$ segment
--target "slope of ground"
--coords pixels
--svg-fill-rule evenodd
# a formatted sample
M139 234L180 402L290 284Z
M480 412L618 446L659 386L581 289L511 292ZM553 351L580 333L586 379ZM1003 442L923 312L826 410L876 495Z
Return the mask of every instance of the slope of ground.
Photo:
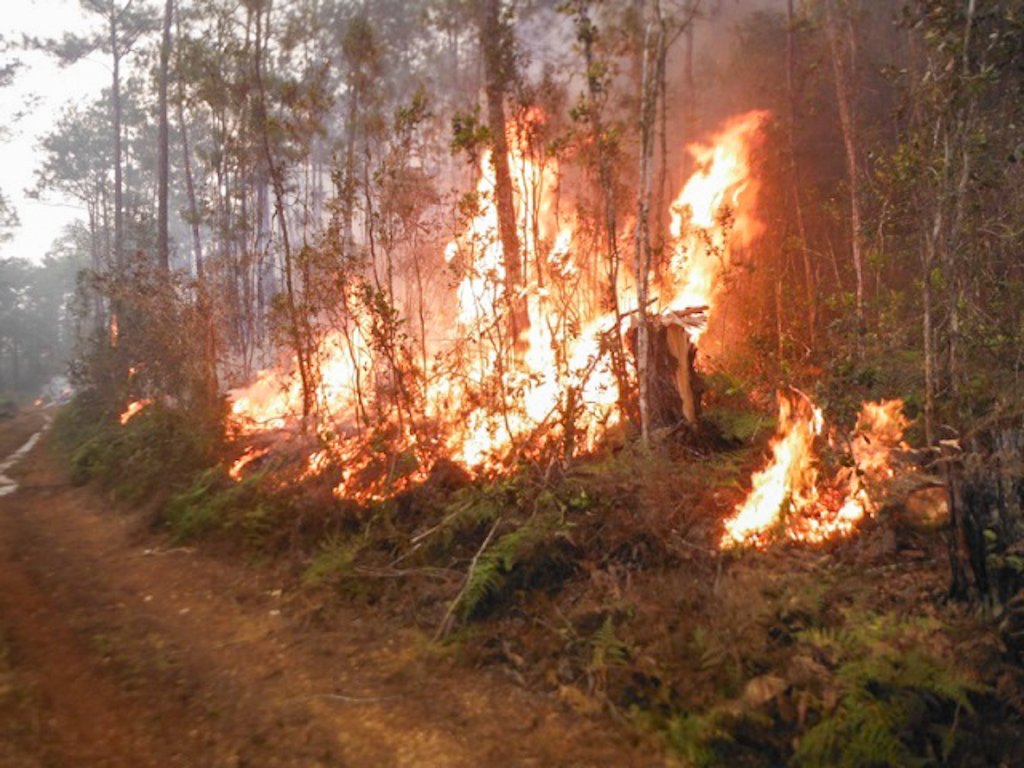
M664 762L649 745L630 744L598 720L580 720L552 697L527 691L495 672L467 670L413 634L393 629L366 611L351 607L325 630L299 626L295 597L269 573L210 559L190 549L174 547L148 533L137 519L113 513L107 503L87 489L71 487L44 439L10 474L21 483L19 490L0 501L0 763L6 766L318 766L655 765ZM13 451L42 421L37 413L0 425L0 446Z

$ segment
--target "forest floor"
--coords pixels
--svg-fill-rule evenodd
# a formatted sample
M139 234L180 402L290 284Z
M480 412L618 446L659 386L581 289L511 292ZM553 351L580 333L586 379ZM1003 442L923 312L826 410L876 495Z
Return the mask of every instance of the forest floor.
M600 717L581 717L554 696L520 687L497 669L473 669L414 633L392 625L368 608L346 607L326 626L309 626L300 594L283 587L272 566L254 568L174 545L147 526L145 511L125 515L88 487L72 487L46 436L8 473L21 487L0 500L0 766L34 766L455 766L662 765L665 759L651 743L632 740ZM45 424L45 413L31 410L0 424L0 460L9 455Z

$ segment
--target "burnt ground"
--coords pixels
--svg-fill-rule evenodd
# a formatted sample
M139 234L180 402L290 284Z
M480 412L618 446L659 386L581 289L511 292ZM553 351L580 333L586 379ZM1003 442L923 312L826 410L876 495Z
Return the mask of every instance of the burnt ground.
M173 545L147 528L144 515L118 510L91 489L72 487L45 438L9 473L22 487L0 500L0 765L12 768L43 766L532 766L662 765L666 760L648 743L632 743L600 718L582 718L553 696L525 689L497 671L473 669L416 633L386 624L368 608L346 607L325 628L306 625L302 593L283 590L272 568L253 568ZM6 457L42 424L43 414L34 412L0 424L0 459Z

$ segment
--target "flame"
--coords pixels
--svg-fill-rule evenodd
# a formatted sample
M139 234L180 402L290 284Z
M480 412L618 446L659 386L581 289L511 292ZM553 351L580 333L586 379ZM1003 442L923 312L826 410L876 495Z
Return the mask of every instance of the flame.
M129 403L125 410L121 413L119 419L122 426L127 424L133 418L152 403L152 399L140 399Z
M863 402L851 448L854 467L837 477L839 487L834 491L819 492L814 442L824 429L823 413L805 396L794 397L781 394L778 430L771 444L772 458L768 466L753 475L751 492L726 523L721 545L760 544L767 540L774 528L784 528L785 536L794 540L814 543L849 534L861 519L877 511L871 488L893 476L892 452L906 447L901 438L908 423L902 412L903 400ZM828 501L833 498L841 499L834 507Z
M330 466L332 458L330 450L325 448L314 452L307 458L307 466L299 479L304 479L319 476Z
M282 429L301 416L303 398L301 381L297 372L297 364L294 358L288 372L275 368L259 371L253 384L229 391L232 421L242 434L251 434ZM320 380L316 395L318 403L325 406L325 419L331 414L350 414L355 412L362 379L366 380L372 357L363 331L357 327L347 335L340 331L331 332L320 343L316 356L320 363Z
M601 339L609 333L622 333L595 276L587 274L589 262L578 262L577 220L566 202L560 202L558 162L538 151L528 137L544 123L545 115L534 107L507 134L524 278L519 297L506 296L506 259L499 234L494 171L489 153L480 157L474 209L462 229L439 254L457 278L449 324L433 336L449 338L432 349L435 359L410 373L420 411L406 418L383 393L394 386L394 378L368 340L376 338L355 310L345 331L332 331L318 344L314 357L322 376L316 384L313 427L328 446L312 454L301 477L312 477L335 465L343 472L334 494L348 498L376 498L425 477L440 454L468 469L490 471L513 459L561 442L581 451L592 450L609 427L621 421L619 384ZM765 113L752 111L729 122L710 141L687 148L698 166L671 206L671 266L653 291L661 312L711 306L733 241L746 243L761 230L752 213L757 191L750 175L750 147ZM304 399L294 359L290 364L261 371L250 385L229 391L232 421L239 432L249 435L286 428L300 419ZM525 302L529 323L518 340L507 339L510 299ZM637 306L634 279L624 267L618 288L618 306L624 316ZM347 302L358 309L357 296Z
M902 438L909 423L903 413L904 402L900 399L864 403L857 423L851 449L856 465L864 475L873 480L892 477L894 473L890 463L891 455L894 450L907 448Z
M258 449L254 447L250 446L246 450L231 466L228 471L229 477L237 482L241 480L242 474L242 470L250 463L269 453L269 448Z
M728 267L732 244L746 245L762 232L763 226L754 215L757 187L750 170L751 153L756 135L768 114L762 111L753 111L732 119L709 143L693 143L687 148L698 168L682 188L672 205L670 224L672 248L665 305L667 310L681 310L694 307L712 307L722 284L722 273ZM703 329L697 329L690 334L697 340Z
M726 524L725 542L739 543L754 540L774 526L788 502L794 513L801 513L818 502L817 471L814 460L813 441L822 431L824 424L822 412L806 398L789 396L779 393L779 420L777 434L771 443L772 458L767 467L753 475L750 495Z

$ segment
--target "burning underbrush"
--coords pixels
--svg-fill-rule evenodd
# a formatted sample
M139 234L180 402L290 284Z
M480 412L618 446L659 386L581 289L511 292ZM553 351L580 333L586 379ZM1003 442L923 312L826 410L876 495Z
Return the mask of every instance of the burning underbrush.
M518 240L524 253L522 264L509 265L503 251L493 166L487 154L480 158L478 186L463 202L461 231L443 248L443 266L452 279L454 311L444 308L440 297L427 309L397 300L391 285L381 282L377 265L372 266L373 279L348 274L340 299L340 322L320 335L302 359L260 372L253 384L230 391L232 428L249 438L304 430L318 436L307 457L307 476L339 468L335 496L364 502L382 500L425 480L436 462L445 460L483 477L493 477L525 460L546 464L568 461L620 436L637 414L637 369L633 354L639 337L636 276L618 256L610 267L584 248L585 228L561 191L557 166L528 141L545 117L532 109L518 131L510 131L509 165L514 171ZM645 279L650 288L643 324L665 329L677 377L692 367L692 347L702 337L721 289L732 246L751 244L763 228L756 216L757 183L750 168L765 113L754 112L729 120L709 141L688 147L695 169L669 208L671 239L664 262ZM407 345L396 342L425 311L440 325ZM681 415L696 421L684 390ZM611 291L602 283L613 268Z
M752 489L746 499L726 522L722 546L765 543L773 535L816 544L852 532L859 522L877 510L879 498L884 496L886 483L894 477L897 453L905 448L903 433L908 424L903 414L903 401L897 400L864 403L856 425L842 458L844 466L830 478L822 478L816 446L825 438L824 414L804 393L780 393L778 429L771 443L770 463L752 476ZM826 436L829 447L835 453L837 435L833 431Z

